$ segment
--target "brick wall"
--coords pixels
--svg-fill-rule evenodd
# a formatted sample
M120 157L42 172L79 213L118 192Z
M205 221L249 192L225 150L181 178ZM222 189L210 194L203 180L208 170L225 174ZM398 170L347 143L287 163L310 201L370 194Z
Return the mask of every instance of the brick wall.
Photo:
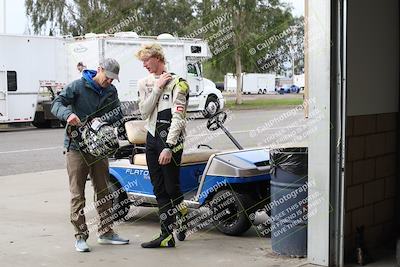
M347 259L352 258L354 254L356 226L365 225L364 235L367 248L371 249L377 247L386 243L395 237L394 227L395 219L395 203L397 168L397 113L386 113L384 114L353 116L347 117L347 129L346 134L347 138L346 165L346 193L345 236L345 250Z

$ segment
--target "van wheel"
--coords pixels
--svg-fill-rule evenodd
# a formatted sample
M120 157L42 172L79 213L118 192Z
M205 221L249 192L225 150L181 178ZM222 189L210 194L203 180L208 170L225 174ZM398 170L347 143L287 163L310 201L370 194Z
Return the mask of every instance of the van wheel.
M205 107L205 109L203 112L203 114L205 118L209 118L213 115L217 113L219 110L219 102L217 97L213 95L209 95L211 96L208 96Z
M113 216L115 222L118 221L125 221L129 219L127 215L129 214L130 206L131 204L129 200L126 192L122 187L118 181L114 176L110 175L110 180L109 178L108 184L109 194L114 194L117 196L114 196L112 203L112 212L111 216Z
M213 213L214 223L217 229L221 232L227 235L236 236L240 235L247 231L251 226L254 219L254 210L253 206L254 202L250 196L248 195L237 193L231 190L221 190L215 194L211 202L211 206Z

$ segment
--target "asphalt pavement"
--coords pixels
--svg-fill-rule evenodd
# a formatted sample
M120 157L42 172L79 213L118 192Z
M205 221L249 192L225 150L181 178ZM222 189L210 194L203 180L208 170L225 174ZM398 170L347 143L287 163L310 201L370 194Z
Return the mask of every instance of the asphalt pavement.
M65 163L63 143L64 129L60 128L54 129L38 129L31 127L23 129L0 130L0 176L49 170L62 169L66 167ZM304 124L300 121L304 120L304 114L302 111L294 112L290 109L281 109L277 110L252 110L228 111L228 116L225 125L230 132L239 142L244 147L265 147L279 139L285 142L291 141L291 139L281 137L288 135L295 129L304 128ZM223 150L237 149L221 129L211 133L206 127L207 120L198 118L192 120L190 119L186 128L187 134L185 145L185 150L196 149L199 144L206 144L216 149ZM287 116L281 120L277 119L289 114L293 116Z

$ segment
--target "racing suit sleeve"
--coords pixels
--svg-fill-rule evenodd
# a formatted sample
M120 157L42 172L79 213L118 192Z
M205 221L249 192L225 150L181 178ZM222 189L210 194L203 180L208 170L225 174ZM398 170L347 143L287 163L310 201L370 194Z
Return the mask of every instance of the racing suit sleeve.
M70 105L73 104L75 96L74 89L73 91L74 87L71 83L63 89L57 97L53 100L51 108L51 113L55 116L62 121L67 121L68 117L73 113L72 109Z
M139 89L138 91L139 93L139 109L143 120L146 120L153 112L158 103L162 90L155 85L154 85L153 89L151 93L147 93L146 91L145 84L145 80L140 80L138 85Z
M173 90L174 96L173 102L171 110L172 116L170 128L168 133L166 142L168 147L172 147L178 143L178 141L183 142L183 140L178 140L181 134L184 130L186 125L186 113L188 101L189 93L189 86L187 82L183 78L179 78L176 83Z

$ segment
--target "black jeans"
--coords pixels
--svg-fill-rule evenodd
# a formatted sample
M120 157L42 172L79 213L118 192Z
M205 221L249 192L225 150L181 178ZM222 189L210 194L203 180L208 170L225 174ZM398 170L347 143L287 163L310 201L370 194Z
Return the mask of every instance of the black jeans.
M147 134L146 147L146 158L151 180L159 209L159 214L162 234L172 234L173 226L175 222L176 209L173 209L184 200L180 187L179 176L181 159L183 150L181 149L172 154L172 158L170 163L166 165L160 165L158 162L159 156L165 146L165 138L162 138L156 131L156 136L154 137L149 133Z

